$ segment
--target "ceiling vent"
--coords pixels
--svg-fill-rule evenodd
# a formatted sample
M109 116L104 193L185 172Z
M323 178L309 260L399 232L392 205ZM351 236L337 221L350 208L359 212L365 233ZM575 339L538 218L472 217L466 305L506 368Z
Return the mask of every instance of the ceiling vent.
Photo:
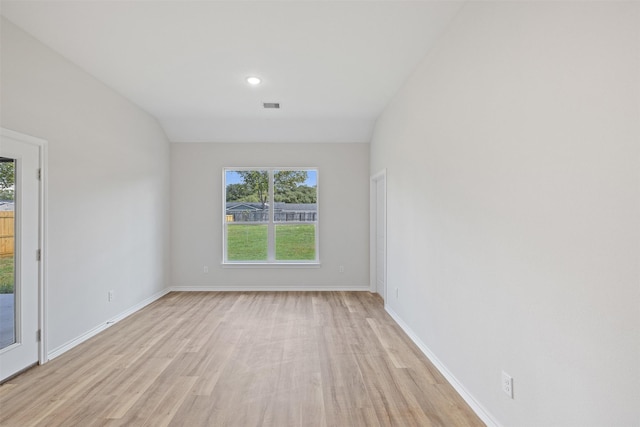
M266 109L278 109L280 108L280 104L278 103L263 103L263 107Z

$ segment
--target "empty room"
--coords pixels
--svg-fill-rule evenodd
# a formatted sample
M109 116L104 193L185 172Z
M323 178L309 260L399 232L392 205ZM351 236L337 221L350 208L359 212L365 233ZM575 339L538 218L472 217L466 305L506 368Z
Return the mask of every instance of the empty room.
M0 426L423 426L640 427L640 1L626 1L180 0L0 0Z

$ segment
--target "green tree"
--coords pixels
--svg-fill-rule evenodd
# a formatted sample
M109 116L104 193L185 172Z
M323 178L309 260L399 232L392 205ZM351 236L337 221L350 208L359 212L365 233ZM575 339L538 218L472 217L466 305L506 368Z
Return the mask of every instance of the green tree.
M316 187L311 187L303 185L298 185L295 189L286 191L282 193L275 195L275 201L279 202L290 203L304 204L311 203L317 203L317 198Z
M227 188L233 185L239 185L243 187L231 189L235 191L240 188L245 192L241 200L230 200L227 192L227 201L256 201L261 203L264 209L269 197L269 175L268 171L250 170L252 171L237 171L235 172L243 178L242 184L230 184ZM274 175L274 185L275 201L281 202L281 195L287 193L295 192L300 185L307 180L307 171L277 171ZM234 196L238 196L236 192ZM258 200L250 200L256 198Z
M0 199L7 200L14 200L14 192L13 187L15 183L15 162L11 161L12 162L0 162Z
M295 191L297 187L306 181L307 177L307 171L277 171L274 175L274 190L275 194L279 194L284 193L288 191Z
M249 201L245 199L250 195L247 189L246 185L239 183L235 184L228 184L226 188L226 202L243 201Z
M249 171L235 171L243 178L243 182L241 185L245 186L248 194L256 195L263 208L266 204L269 196L269 175L267 171L262 171L253 170Z

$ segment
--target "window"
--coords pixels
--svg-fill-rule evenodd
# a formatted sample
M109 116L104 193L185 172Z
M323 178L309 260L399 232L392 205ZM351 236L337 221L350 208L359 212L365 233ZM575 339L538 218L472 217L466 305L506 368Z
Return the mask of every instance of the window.
M317 264L319 260L318 251L318 170L310 168L224 168L224 211L223 220L224 252L224 262L232 264Z

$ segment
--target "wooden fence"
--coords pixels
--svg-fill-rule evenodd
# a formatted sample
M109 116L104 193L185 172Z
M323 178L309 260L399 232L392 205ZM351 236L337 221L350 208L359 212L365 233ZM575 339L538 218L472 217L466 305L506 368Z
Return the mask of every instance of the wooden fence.
M0 257L8 256L12 256L14 253L14 241L15 217L13 211L0 211Z
M237 212L227 211L226 216L226 222L269 222L269 211L245 211ZM274 212L274 221L279 222L293 221L298 222L313 222L317 221L317 212L309 211L304 212Z

